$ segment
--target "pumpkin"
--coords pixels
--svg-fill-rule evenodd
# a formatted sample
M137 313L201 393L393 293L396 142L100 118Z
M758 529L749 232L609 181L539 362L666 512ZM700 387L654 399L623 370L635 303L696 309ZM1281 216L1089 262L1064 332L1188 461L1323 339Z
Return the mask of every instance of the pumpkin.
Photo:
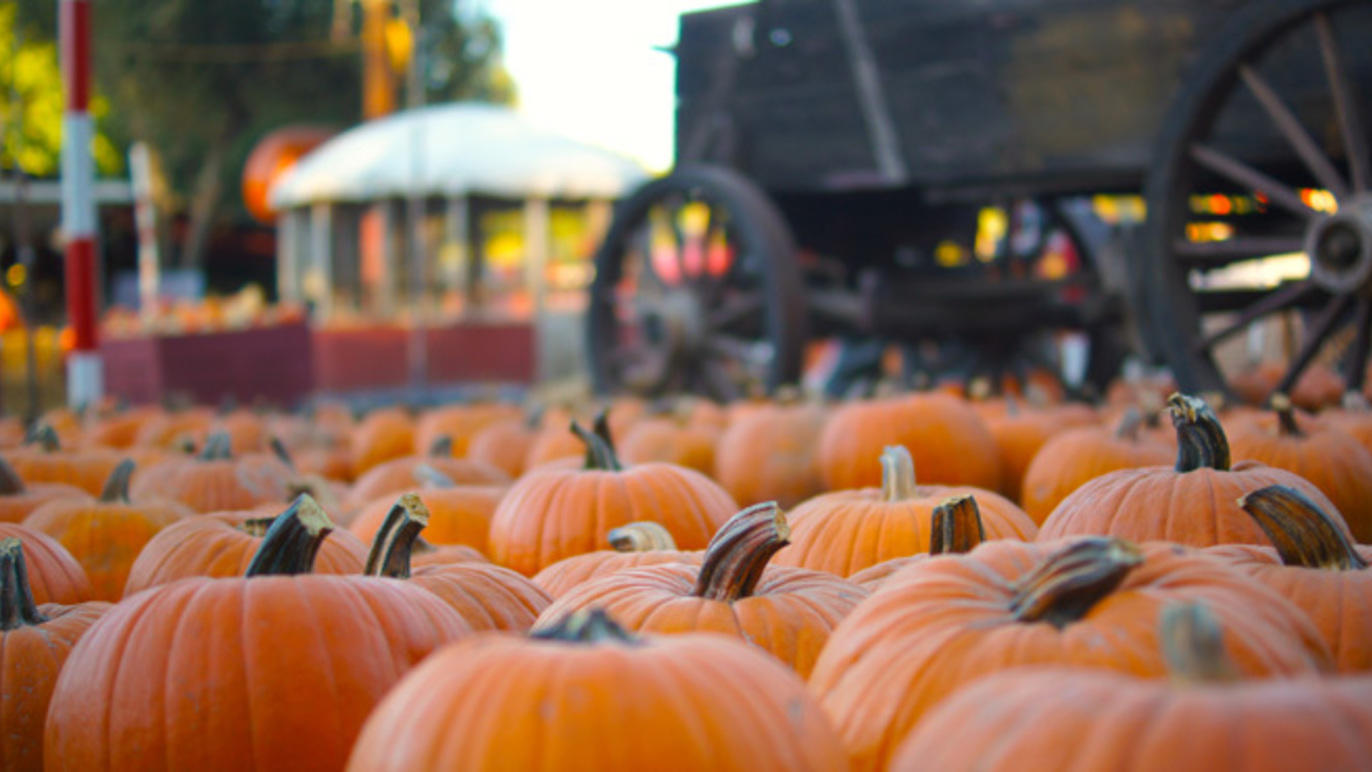
M295 477L293 470L271 454L249 454L237 459L231 453L229 436L223 433L209 435L200 453L194 456L169 460L141 468L134 478L130 490L132 498L139 500L161 499L179 502L199 513L245 509L261 504L279 502L290 496L289 484Z
M1353 546L1328 514L1297 490L1282 486L1272 486L1247 493L1239 503L1253 517L1275 546L1219 545L1206 551L1219 556L1305 610L1331 650L1339 671L1372 671L1372 570L1368 570L1368 561L1372 559L1372 547Z
M977 498L987 538L1033 539L1038 530L1028 516L1010 501L989 490L968 487L916 485L916 468L910 452L903 446L889 446L880 454L881 487L828 493L801 504L789 514L791 548L779 554L773 563L825 571L844 577L891 559L930 551L933 509L951 496L972 495Z
M142 426L162 414L161 409L153 406L145 406L123 410L97 419L84 433L83 444L87 447L101 447L124 449L134 445Z
M1335 427L1325 428L1312 422L1301 425L1295 416L1294 407L1285 395L1277 394L1270 401L1276 416L1263 423L1242 423L1230 436L1231 451L1235 457L1253 460L1294 473L1307 480L1327 496L1341 514L1353 536L1358 542L1372 542L1372 454L1348 433Z
M856 770L885 767L895 746L931 707L974 678L1020 665L1055 664L1111 669L1153 679L1166 674L1155 625L1159 611L1170 602L1200 601L1215 609L1226 629L1225 648L1241 672L1250 676L1314 673L1330 665L1328 649L1301 610L1249 578L1196 551L1163 543L1135 545L1115 538L1089 537L1048 545L1003 540L984 543L966 555L942 556L911 565L892 577L833 631L809 682L846 742Z
M134 461L125 460L113 472L100 498L64 499L50 502L35 510L24 522L24 526L48 535L62 544L83 568L90 582L93 599L115 601L121 598L132 564L149 540L161 530L193 514L182 505L166 502L130 502L128 484L134 468Z
M63 498L76 498L88 496L82 489L64 483L43 483L25 484L14 470L4 459L0 457L0 522L20 522L35 509L50 501Z
M1372 753L1372 678L1302 679L1236 682L1223 653L1222 631L1211 612L1198 604L1177 604L1162 610L1160 635L1170 680L1150 680L1092 668L1026 667L975 682L934 707L893 754L891 770L954 769L1037 771L1108 769L1202 770L1211 769L1280 770L1363 769Z
M1361 394L1350 393L1342 409L1323 411L1319 416L1323 424L1346 432L1359 442L1367 452L1372 453L1372 411Z
M554 601L542 614L536 628L552 624L573 611L603 608L631 631L659 633L719 632L755 643L806 677L832 629L867 593L863 589L830 574L798 568L776 567L764 571L771 556L786 545L789 530L785 516L773 501L746 508L730 519L712 539L699 565L674 562L624 570L575 586Z
M8 537L0 541L0 622L0 724L0 768L17 772L43 770L43 722L59 671L76 642L111 604L97 601L68 605L36 602L28 582L24 550L19 539Z
M747 412L729 424L717 443L714 477L737 501L748 502L775 500L783 507L790 507L821 492L823 488L815 449L824 425L825 413L820 407L809 405L771 405Z
M1165 464L1175 456L1175 450L1140 436L1139 430L1143 419L1137 410L1129 409L1113 431L1097 427L1082 427L1067 430L1052 437L1035 454L1024 472L1020 500L1024 510L1036 524L1041 524L1061 501L1086 482L1112 471Z
M416 450L414 425L410 416L400 409L376 410L367 415L351 432L350 466L354 475L361 475L373 467L386 461L414 454Z
M442 437L449 437L450 455L461 458L468 456L471 442L476 434L486 427L498 421L521 418L521 412L516 406L491 403L487 404L451 405L426 412L417 421L415 429L415 447L420 448L429 448Z
M657 462L671 463L693 469L705 474L712 474L715 464L715 446L719 436L718 429L696 426L676 418L655 416L640 419L626 432L618 447L622 458L630 464Z
M996 442L981 417L961 398L942 393L925 393L844 405L833 413L827 422L818 444L819 464L825 486L831 490L880 486L879 457L885 446L903 445L910 449L922 477L929 483L974 486L995 491L1000 484L1001 472Z
M1048 541L1079 534L1105 534L1138 541L1162 540L1202 547L1223 543L1267 543L1265 534L1236 503L1240 494L1275 483L1298 488L1332 514L1338 511L1314 485L1295 474L1252 461L1241 461L1231 466L1227 438L1212 410L1199 398L1175 394L1167 401L1179 442L1175 467L1157 466L1111 472L1086 483L1062 501L1041 525L1038 540ZM1347 531L1340 517L1339 526Z
M377 532L366 562L365 575L406 579L436 595L461 615L474 630L496 630L527 631L539 614L551 601L539 587L517 572L485 562L467 561L411 568L411 552L419 533L429 524L429 514L422 501L416 494L404 494L393 505Z
M62 483L74 486L91 495L99 495L104 483L122 458L118 453L104 449L65 451L51 425L41 424L25 440L23 447L7 452L5 459L24 484L49 483Z
M870 591L876 591L887 578L910 564L943 554L961 554L969 552L986 539L986 533L976 500L972 495L952 496L932 509L931 530L928 552L890 559L851 574L848 580Z
M731 497L715 483L694 470L668 464L652 463L624 469L609 444L573 421L572 431L582 440L588 456L584 468L554 468L530 471L511 487L493 515L488 543L492 560L529 576L566 557L595 550L607 537L609 530L636 520L651 520L662 524L683 549L700 549L737 508Z
M530 637L483 633L439 651L412 672L382 701L363 729L348 764L352 772L525 769L591 769L610 772L651 769L770 770L835 770L844 767L843 747L797 676L755 649L718 635L634 636L617 626L601 610L567 617Z
M133 446L166 449L177 449L185 447L188 443L193 444L208 434L209 429L215 418L214 412L207 408L193 408L186 410L171 412L163 412L151 417L140 426L133 442Z
M416 538L411 555L411 564L415 567L469 562L490 563L489 559L481 552L471 547L464 545L433 545L421 538Z
M341 768L368 713L402 675L433 649L470 631L459 616L435 596L399 580L310 574L311 561L331 527L328 517L304 494L274 521L243 578L192 579L168 584L128 598L106 613L74 647L57 681L47 716L44 751L49 768L126 770L191 769L202 771L259 769L334 770Z
M510 419L496 420L478 430L472 437L467 450L467 457L499 468L513 479L525 471L525 461L537 433L529 419Z
M41 604L50 603L70 605L92 600L93 596L89 580L81 566L71 554L57 541L44 533L13 523L0 523L0 539L16 538L23 544L29 586L37 603Z
M599 550L563 559L539 571L533 578L533 582L554 598L560 597L573 587L595 578L630 568L669 562L700 563L704 553L697 551L679 551L669 532L659 524L648 521L627 524L611 530L607 537L612 550Z
M243 576L280 510L280 505L270 504L248 510L217 512L186 519L168 526L149 540L132 564L122 595L128 597L142 590L191 577L223 578ZM346 530L332 530L325 537L312 565L312 572L322 574L355 574L363 571L367 546Z
M444 437L432 447L427 455L409 455L379 463L358 477L350 489L344 505L348 509L359 509L377 498L394 496L417 486L416 468L426 466L440 473L454 483L468 485L504 485L510 482L509 476L496 467L470 459L452 458L449 442Z
M484 553L487 548L487 536L493 515L506 490L504 486L474 485L454 485L449 478L440 476L443 481L442 486L405 491L419 496L430 515L428 526L425 530L425 539L435 545L466 545ZM395 501L396 494L386 494L364 505L349 525L349 530L363 542L372 541Z
M1344 381L1330 366L1319 364L1311 364L1302 373L1291 390L1291 399L1296 405L1312 411L1339 404L1344 391ZM1268 401L1286 373L1288 365L1285 361L1267 360L1237 374L1230 379L1230 387L1239 398L1251 405L1261 405Z
M1004 410L982 414L988 428L996 443L1002 474L999 492L1013 501L1021 501L1021 488L1025 472L1038 451L1051 437L1072 425L1063 420L1067 416L1050 410L1021 409L1017 401L1006 397ZM1093 415L1091 420L1084 425L1094 425Z
M229 436L231 453L237 455L267 450L268 442L271 436L268 431L261 416L251 410L235 409L217 416L207 428L206 436L221 431Z

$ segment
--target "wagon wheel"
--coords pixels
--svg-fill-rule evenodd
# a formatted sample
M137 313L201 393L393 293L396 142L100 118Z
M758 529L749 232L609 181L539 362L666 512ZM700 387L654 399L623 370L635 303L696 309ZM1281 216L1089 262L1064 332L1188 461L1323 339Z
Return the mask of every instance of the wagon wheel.
M648 395L690 390L726 401L760 389L768 391L799 378L806 335L806 307L793 242L781 215L758 188L737 173L721 168L692 165L645 184L620 204L595 258L596 275L591 287L588 327L591 371L596 391L603 393L625 390Z
M1372 167L1366 94L1372 93L1372 59L1361 36L1372 27L1372 6L1332 0L1280 0L1255 4L1236 17L1181 92L1165 122L1155 169L1147 181L1147 267L1144 288L1156 336L1180 385L1188 390L1228 390L1243 346L1242 333L1282 315L1304 328L1298 345L1292 343L1277 391L1289 391L1315 360L1341 361L1346 387L1360 390L1367 365L1372 319ZM1202 218L1194 210L1217 208L1226 216Z

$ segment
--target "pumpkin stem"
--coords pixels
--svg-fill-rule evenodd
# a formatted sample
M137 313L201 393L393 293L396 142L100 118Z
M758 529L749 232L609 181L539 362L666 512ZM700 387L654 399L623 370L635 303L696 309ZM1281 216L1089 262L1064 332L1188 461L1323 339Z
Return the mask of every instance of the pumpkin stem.
M364 575L408 579L411 574L411 555L416 539L429 522L429 512L419 497L411 492L401 496L390 510L375 536L366 560Z
M290 453L280 438L273 435L269 441L269 448L273 455L293 471L297 471L296 465Z
M885 446L880 458L882 469L882 497L885 502L892 503L914 498L916 491L916 482L914 462L908 449L901 445Z
M285 512L273 519L245 573L247 577L274 575L292 575L312 572L315 557L324 539L333 529L333 524L318 503L307 494L300 494Z
M1116 439L1132 442L1136 441L1140 430L1144 423L1143 413L1136 406L1130 406L1124 412L1115 430L1114 435Z
M729 602L748 597L752 594L771 556L789 543L790 529L783 512L774 500L751 506L733 515L712 538L706 550L693 594L698 597Z
M214 432L209 435L199 455L199 460L206 461L228 460L232 458L231 447L231 439L226 432Z
M641 640L620 626L601 608L573 611L551 625L531 632L529 637L533 639L585 644L612 642L633 645L641 645Z
M1269 406L1276 413L1278 420L1278 432L1281 436L1298 437L1303 437L1304 433L1297 424L1293 405L1288 395L1281 393L1274 393L1270 399Z
M611 547L618 552L641 552L663 550L676 550L677 547L669 531L658 523L650 521L637 521L608 531L608 539Z
M275 521L276 517L269 517L267 518L255 518L247 520L235 527L240 531L256 538L261 538L265 536L273 522Z
M27 574L22 545L19 539L11 537L0 541L0 631L10 631L26 625L38 625L49 620L39 612L34 600Z
M1084 617L1094 605L1115 590L1127 574L1143 562L1143 555L1135 545L1121 539L1100 537L1089 537L1073 543L1056 553L1016 582L1017 591L1010 604L1010 610L1019 622L1047 622L1060 629Z
M1239 499L1238 503L1263 530L1275 546L1284 565L1331 570L1359 570L1367 568L1367 564L1332 517L1301 492L1288 486L1272 485L1250 492Z
M59 438L55 430L51 424L44 422L32 425L23 442L26 447L35 445L45 452L55 452L61 450Z
M1170 675L1174 681L1184 684L1218 683L1237 680L1239 676L1224 649L1222 631L1216 616L1202 603L1196 602L1166 604L1160 615L1160 636L1161 650Z
M1172 422L1176 430L1178 442L1178 454L1174 470L1187 473L1204 467L1223 471L1229 469L1231 461L1229 445L1223 430L1215 414L1203 399L1174 392L1167 400Z
M585 470L620 471L624 468L619 461L612 446L597 433L588 431L574 419L571 423L571 430L586 446Z
M451 435L445 434L439 436L433 441L428 450L428 456L436 458L446 458L453 457L453 452L454 442Z
M985 540L985 532L978 505L972 495L962 495L949 498L934 508L932 515L931 534L929 555L967 553Z
M0 457L0 495L11 495L22 493L25 489L24 483L17 473L9 463Z
M124 459L112 471L103 487L100 499L101 503L129 503L129 486L131 477L135 469L136 464L133 459Z
M1355 391L1346 391L1343 396L1341 405L1344 410L1351 412L1368 412L1371 408L1366 398L1361 392Z
M416 481L425 486L444 489L457 487L456 482L450 477L439 470L427 464L419 464L412 469L412 475Z
M540 426L546 413L546 406L542 404L533 404L525 411L523 420L525 429L529 431L536 431Z

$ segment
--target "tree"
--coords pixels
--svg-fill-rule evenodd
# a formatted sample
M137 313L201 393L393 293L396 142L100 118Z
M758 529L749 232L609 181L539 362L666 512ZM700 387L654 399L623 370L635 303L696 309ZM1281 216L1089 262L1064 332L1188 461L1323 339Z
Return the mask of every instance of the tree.
M188 234L180 251L182 266L197 267L211 225L224 217L245 218L241 203L234 194L246 155L264 134L285 124L304 123L345 126L355 122L360 112L359 15L350 2L335 0L100 0L92 5L96 79L112 105L111 122L119 139L147 141L160 157L179 205L189 216ZM481 15L458 18L453 0L422 0L421 15L435 56L426 90L433 99L477 98L510 99L513 91L498 64L499 40L494 25ZM55 29L54 0L21 0L25 22Z

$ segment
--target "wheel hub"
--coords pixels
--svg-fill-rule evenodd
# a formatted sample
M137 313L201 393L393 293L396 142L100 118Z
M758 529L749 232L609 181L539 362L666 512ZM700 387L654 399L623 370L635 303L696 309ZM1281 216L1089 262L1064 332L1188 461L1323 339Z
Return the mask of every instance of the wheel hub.
M661 336L661 340L674 355L682 355L699 349L706 338L708 332L701 303L691 291L682 289L668 291L654 306L649 317Z
M1322 287L1335 294L1347 294L1360 291L1372 291L1372 195L1364 193L1353 198L1335 214L1317 220L1310 228L1306 236L1305 246L1311 262L1311 277Z

